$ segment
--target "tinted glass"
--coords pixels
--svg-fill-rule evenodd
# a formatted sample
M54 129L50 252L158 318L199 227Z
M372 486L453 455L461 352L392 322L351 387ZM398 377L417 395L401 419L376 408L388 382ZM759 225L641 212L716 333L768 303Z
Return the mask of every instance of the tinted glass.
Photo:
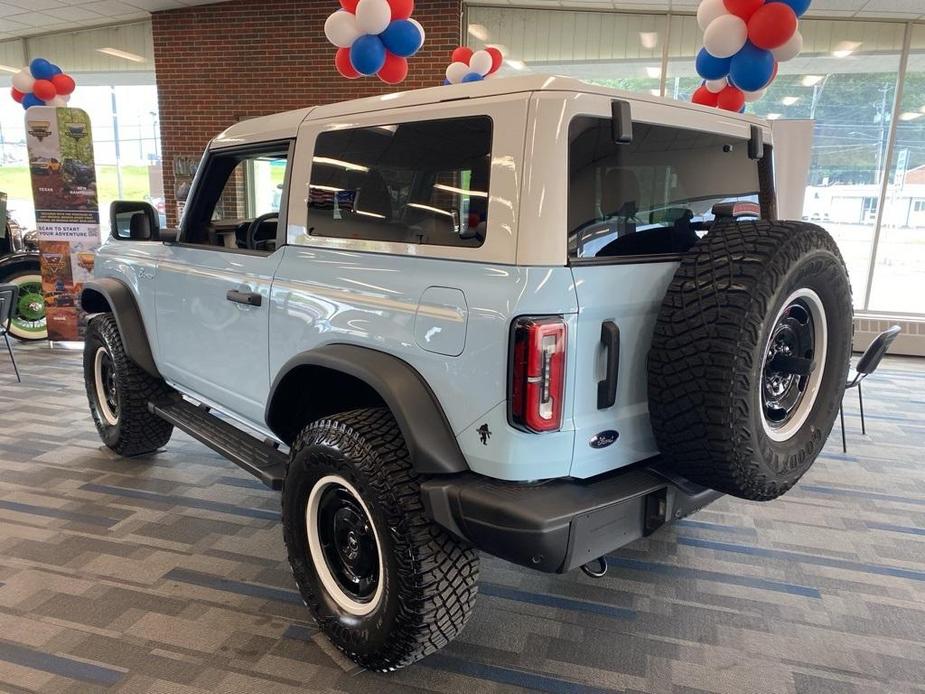
M705 233L716 216L757 217L761 214L758 203L759 182L757 163L748 158L748 142L718 135L663 126L634 123L634 141L627 146L613 143L610 118L579 117L570 123L569 182L569 251L571 256L580 258L670 254L685 252Z
M309 194L309 235L318 236L448 246L478 247L484 242L486 230L491 152L492 124L488 116L420 122L325 132L319 135L313 160ZM294 243L306 243L304 238L290 240Z

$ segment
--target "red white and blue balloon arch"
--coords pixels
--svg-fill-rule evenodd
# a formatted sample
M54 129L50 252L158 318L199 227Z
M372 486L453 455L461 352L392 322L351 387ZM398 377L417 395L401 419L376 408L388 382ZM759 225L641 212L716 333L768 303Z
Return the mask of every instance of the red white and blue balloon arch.
M799 19L809 8L812 0L702 0L697 13L698 24L704 32L703 46L696 58L696 71L705 82L694 92L692 99L694 103L737 112L744 111L748 102L758 101L777 76L778 64L795 58L803 48L803 38L799 30Z

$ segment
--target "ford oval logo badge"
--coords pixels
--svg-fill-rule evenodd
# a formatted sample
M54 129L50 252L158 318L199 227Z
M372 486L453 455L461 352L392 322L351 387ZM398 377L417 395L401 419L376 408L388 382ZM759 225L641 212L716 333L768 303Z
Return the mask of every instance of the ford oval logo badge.
M619 432L612 430L605 430L595 435L589 442L590 446L595 449L603 449L613 444L619 438Z

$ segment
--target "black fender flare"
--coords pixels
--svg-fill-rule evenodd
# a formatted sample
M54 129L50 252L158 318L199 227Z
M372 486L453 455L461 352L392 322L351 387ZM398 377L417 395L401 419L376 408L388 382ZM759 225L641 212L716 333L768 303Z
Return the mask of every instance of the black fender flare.
M280 386L290 374L302 367L313 367L335 372L359 381L373 390L390 409L404 437L414 469L420 474L450 474L468 471L468 466L438 399L421 375L408 363L396 357L374 349L348 344L331 344L298 354L288 360L279 371L271 387L264 418L271 431L285 441L287 437L281 418L291 403L281 402L276 396Z
M38 272L40 272L40 255L36 252L13 252L0 257L0 279L13 270L21 268L36 267Z
M80 305L86 313L91 314L111 312L114 316L127 354L139 367L156 378L162 378L155 363L137 301L128 285L116 278L99 278L87 282L82 289L80 297Z

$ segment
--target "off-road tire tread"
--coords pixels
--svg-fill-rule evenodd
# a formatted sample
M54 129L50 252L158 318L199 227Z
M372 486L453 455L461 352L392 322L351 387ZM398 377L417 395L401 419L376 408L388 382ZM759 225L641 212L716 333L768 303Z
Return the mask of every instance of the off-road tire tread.
M284 481L282 516L285 542L290 553L290 564L304 600L315 616L321 628L344 654L370 671L390 671L406 666L438 650L450 642L465 627L475 603L479 570L479 557L474 548L437 525L425 514L420 491L421 477L414 470L400 429L387 407L356 410L324 418L305 427L296 438L291 451L292 460L307 446L323 445L335 448L352 464L369 484L389 525L399 576L401 608L389 643L373 656L359 654L350 648L347 636L334 621L319 619L319 604L309 582L302 579L291 554L305 549L293 546L292 523L304 523L304 516L288 507Z
M126 354L116 320L112 314L107 313L92 318L89 324L87 339L95 332L107 347L112 358L116 374L120 408L117 440L112 444L106 443L111 449L123 456L130 457L152 452L166 445L173 433L173 425L148 411L148 403L168 398L175 393L164 381L149 374L132 361ZM106 442L104 426L95 412L95 386L93 382L92 366L88 371L85 365L85 382L88 399L96 426Z
M837 283L851 300L846 268L836 243L824 229L810 223L761 221L718 224L685 255L670 285L657 319L648 363L648 398L653 431L661 453L674 470L694 481L720 491L753 500L770 500L789 490L799 477L784 480L768 474L758 462L748 412L756 384L752 383L753 349L761 335L776 290L786 273L800 257L819 251L818 272L830 275L829 281ZM830 433L838 403L828 422L823 422L819 448ZM845 372L834 377L845 380L850 356L850 347L841 356Z

